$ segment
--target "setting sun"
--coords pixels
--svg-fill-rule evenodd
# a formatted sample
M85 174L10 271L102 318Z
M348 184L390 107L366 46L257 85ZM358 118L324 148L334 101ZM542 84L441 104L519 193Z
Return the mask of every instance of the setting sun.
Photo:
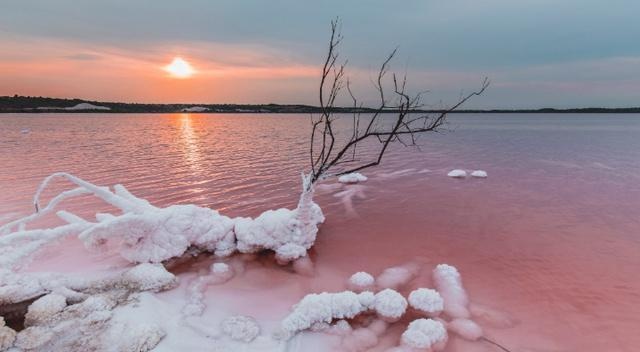
M195 72L192 66L186 61L180 57L176 57L170 64L164 67L165 70L170 73L171 76L178 78L187 78L192 76Z

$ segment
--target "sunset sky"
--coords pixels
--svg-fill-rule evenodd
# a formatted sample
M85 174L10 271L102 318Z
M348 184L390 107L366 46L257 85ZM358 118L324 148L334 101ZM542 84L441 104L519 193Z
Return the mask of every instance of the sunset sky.
M468 108L524 108L533 107L640 106L640 0L507 0L313 1L287 0L213 1L195 0L169 1L72 1L68 0L46 1L4 0L0 9L0 95L28 95L81 98L107 101L215 103L291 103L316 104L319 73L329 34L329 21L339 15L342 21L343 57L348 60L349 76L357 82L356 90L366 103L373 102L371 78L387 53L398 45L399 53L393 68L399 72L408 72L412 88L430 91L429 100L434 103L453 101L463 92L478 87L484 75L492 79L492 86L482 99L476 99ZM194 73L180 79L165 69L178 56L192 66Z

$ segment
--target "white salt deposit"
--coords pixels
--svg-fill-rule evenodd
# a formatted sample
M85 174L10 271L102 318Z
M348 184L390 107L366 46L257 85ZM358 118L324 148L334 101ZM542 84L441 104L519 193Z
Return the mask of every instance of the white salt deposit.
M417 319L410 323L405 331L401 336L401 342L404 346L420 350L428 350L432 349L438 351L444 348L448 338L446 330L443 324L438 321L430 319Z
M436 316L442 311L444 306L444 302L440 294L436 291L432 289L420 288L411 292L408 299L410 306L418 310L428 314L432 316Z
M338 181L341 183L355 183L364 182L368 180L368 178L362 174L360 173L355 172L353 173L346 174L339 176Z
M29 306L25 318L25 326L29 326L41 324L45 322L64 309L67 305L65 297L61 295L52 293L44 296L38 299Z
M374 309L378 315L390 321L398 320L405 312L407 307L407 301L401 294L394 290L390 289L386 289L375 294Z
M482 178L486 178L488 176L486 171L482 170L476 170L471 173L472 178L473 177Z
M259 335L261 330L260 327L254 318L247 316L237 315L239 316L232 316L227 318L222 321L221 326L222 331L233 340L239 341L247 343L252 341Z
M461 277L458 271L455 267L445 264L440 264L433 270L433 276L436 287L438 291L444 299L444 312L452 318L469 318L470 314L468 308L469 301L466 293L462 285Z
M205 107L199 106L194 106L192 107L184 108L180 111L185 112L204 112L209 111L209 109Z
M374 287L375 281L374 277L370 274L366 272L357 272L350 277L348 283L349 289L356 291L362 291L369 290Z
M16 338L16 332L12 329L6 326L5 327L5 322L4 318L0 316L0 351L5 351L13 345Z
M292 312L282 321L281 326L282 330L285 334L284 338L290 338L297 332L309 329L316 323L330 323L334 320L341 319L349 319L372 308L368 305L371 296L370 292L358 294L351 291L345 291L337 293L330 293L310 294L305 296L299 303L295 305Z
M467 172L464 170L458 169L454 169L447 174L447 176L455 178L464 178L467 176Z
M415 278L418 272L418 267L411 264L406 265L398 266L385 269L376 279L376 283L379 288L385 288L398 289L406 285Z
M80 103L72 107L67 107L63 109L71 111L76 110L111 110L111 108L102 106L99 106L87 103Z
M480 326L473 321L468 319L457 318L452 320L451 322L447 323L447 329L463 338L471 341L475 341L479 339L483 336L483 332Z

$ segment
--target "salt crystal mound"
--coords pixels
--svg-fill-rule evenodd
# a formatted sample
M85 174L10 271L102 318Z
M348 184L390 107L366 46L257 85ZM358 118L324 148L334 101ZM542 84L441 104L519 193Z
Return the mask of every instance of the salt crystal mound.
M409 264L405 265L393 267L385 269L376 279L377 286L384 289L385 288L398 289L406 285L418 275L418 269L415 265Z
M464 170L458 169L454 169L447 174L447 176L455 178L464 178L467 176L467 172Z
M441 350L445 347L448 337L445 327L441 322L434 320L421 318L410 323L405 331L401 336L401 344L406 347L421 350L433 350L437 351Z
M363 291L371 289L375 285L375 281L374 277L370 274L366 272L358 272L349 277L348 285L351 290L358 291Z
M478 340L483 336L483 332L481 327L472 320L466 319L457 318L447 323L447 329L452 332L458 335L467 340L474 341Z
M31 326L45 323L49 320L56 314L62 312L67 306L66 298L60 294L51 293L39 298L30 305L25 316L25 326Z
M406 299L401 294L394 290L390 289L386 289L375 294L375 298L374 309L378 315L390 321L394 321L400 318L405 312L408 304Z
M444 312L449 316L453 318L470 318L470 313L468 309L469 300L462 283L461 277L458 271L455 267L445 264L440 264L433 270L433 276L436 287L438 291L444 300Z
M432 316L437 316L443 310L444 306L444 302L442 297L437 291L430 289L420 288L411 292L408 299L410 306L418 310L428 314Z
M260 327L253 317L239 315L226 318L222 321L221 326L223 333L230 337L231 339L247 343L251 342L259 335L261 330Z
M360 173L354 172L355 173L350 173L339 176L338 181L341 183L347 183L347 184L351 183L355 183L364 182L368 180L368 178Z
M472 178L473 177L480 178L486 178L488 175L486 171L482 170L476 170L471 173Z
M290 338L298 332L309 329L316 323L325 323L330 324L333 320L346 319L350 319L373 308L374 301L374 295L370 292L365 292L358 294L351 291L345 291L336 293L307 294L299 303L294 306L293 310L281 323L281 328L285 338Z
M47 244L64 237L76 234L89 249L101 249L110 241L115 241L120 246L120 254L129 261L135 263L157 263L181 256L190 248L211 252L218 256L227 256L236 252L251 253L267 249L274 251L279 262L287 263L306 255L309 248L314 244L319 226L325 220L321 210L313 200L313 188L309 176L303 175L303 190L297 207L293 210L287 209L269 210L254 219L248 218L228 218L214 210L193 205L176 205L165 208L155 207L145 200L134 196L123 185L115 185L113 192L107 187L100 187L66 173L55 173L46 178L40 186L34 198L37 213L0 226L0 233L7 235L0 237L0 267L14 267ZM56 214L69 224L50 229L25 230L26 224L51 212L63 200L84 194L92 194L122 211L123 215L96 214L97 222L92 222L65 211L60 211ZM39 196L51 180L58 177L65 178L79 187L63 192L51 200L44 208L39 208Z

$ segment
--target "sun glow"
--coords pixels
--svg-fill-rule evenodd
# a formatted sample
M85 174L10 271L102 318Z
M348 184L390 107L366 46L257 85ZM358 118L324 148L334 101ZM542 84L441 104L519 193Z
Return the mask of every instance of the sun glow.
M168 72L172 76L176 78L188 78L192 76L195 72L192 66L186 61L180 57L176 57L170 64L164 67L164 70Z

